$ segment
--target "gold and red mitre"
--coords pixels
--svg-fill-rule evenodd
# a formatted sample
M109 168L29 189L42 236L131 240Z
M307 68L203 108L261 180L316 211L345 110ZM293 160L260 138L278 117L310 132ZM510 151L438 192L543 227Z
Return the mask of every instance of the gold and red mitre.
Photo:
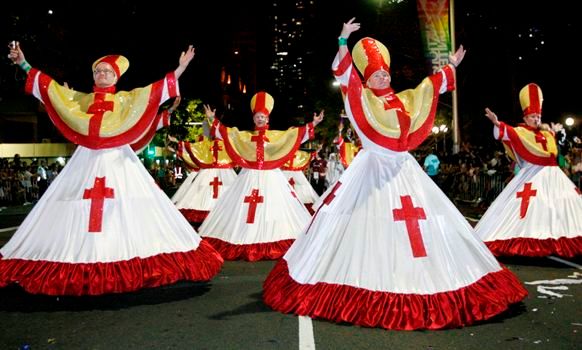
M531 114L541 114L542 109L543 97L541 89L538 85L533 83L528 83L526 86L522 88L519 94L519 99L521 107L523 112L523 117Z
M92 70L95 70L96 66L100 63L104 62L110 64L115 72L118 79L126 72L129 66L129 60L123 56L119 55L108 55L102 57L95 61L92 65Z
M383 70L389 73L390 71L390 55L388 50L385 45L375 39L368 37L366 37L359 40L354 46L352 50L352 59L357 68L363 76L366 82L373 73L379 70Z
M265 92L261 91L256 93L252 98L250 104L251 109L253 114L260 112L264 113L265 115L269 116L274 106L274 101L273 97L269 94Z

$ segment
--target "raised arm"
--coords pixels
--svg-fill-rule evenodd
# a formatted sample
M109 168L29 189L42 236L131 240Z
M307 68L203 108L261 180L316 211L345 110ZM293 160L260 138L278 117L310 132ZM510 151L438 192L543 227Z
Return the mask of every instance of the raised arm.
M497 127L501 126L497 116L497 115L488 108L485 108L485 115L486 115L488 119L490 119L493 124Z
M352 17L348 22L344 23L338 40L339 48L339 57L340 61L348 53L347 40L352 33L360 29L360 23L354 23L355 17Z
M465 55L466 51L463 46L464 45L460 45L456 52L454 54L450 54L449 57L449 63L455 67L456 69L463 59Z
M181 53L179 60L179 65L174 72L175 74L176 79L180 79L179 78L185 70L189 64L192 59L194 58L195 52L193 45L189 45L188 49L184 52Z
M24 55L21 49L18 41L13 41L8 44L10 51L8 57L13 63L19 65L24 71L28 73L28 72L31 68L31 67L26 60Z
M204 111L206 116L208 120L210 125L212 125L216 115L216 109L212 109L209 104L203 104Z
M317 125L323 120L324 116L324 112L323 110L318 114L314 113L313 118L313 126L315 127Z

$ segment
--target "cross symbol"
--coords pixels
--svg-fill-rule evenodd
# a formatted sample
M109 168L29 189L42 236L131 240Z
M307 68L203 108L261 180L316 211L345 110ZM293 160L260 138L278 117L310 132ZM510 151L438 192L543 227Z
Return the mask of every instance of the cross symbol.
M114 198L114 192L113 188L109 188L105 186L106 178L104 177L96 177L94 183L94 187L89 189L85 189L84 192L83 199L91 199L91 204L89 222L89 232L102 232L102 220L104 201L105 198Z
M259 130L257 135L252 136L251 139L252 142L256 142L257 146L256 153L256 159L259 164L262 164L264 161L264 144L265 142L269 142L269 140L265 134L266 130Z
M223 149L220 145L219 142L219 140L214 140L214 143L212 147L211 147L213 154L213 162L216 163L218 162L218 155L219 151Z
M547 141L544 135L539 131L537 131L535 135L535 139L536 143L540 143L545 151L547 151Z
M423 257L427 256L422 237L419 225L419 220L426 220L426 216L422 207L414 207L410 195L400 196L402 208L398 209L393 209L394 221L405 221L407 231L413 254L414 257Z
M98 136L101 126L103 117L106 111L113 111L114 103L113 101L104 101L106 94L104 93L95 93L94 103L88 107L87 114L93 114L89 122L89 136Z
M256 210L258 203L263 203L263 201L264 197L259 195L259 189L252 189L251 194L252 195L246 196L245 195L244 202L245 203L249 203L249 209L247 215L247 223L254 223L255 216Z
M211 198L218 198L219 186L223 184L221 181L219 181L218 177L214 177L212 181L208 184L213 187L213 197Z
M530 200L530 197L532 197L536 196L537 192L537 190L532 190L532 182L527 182L529 183L525 183L523 191L519 192L516 193L516 198L522 198L521 204L520 207L520 219L523 219L526 215Z
M324 199L322 203L317 209L317 210L314 214L310 223L308 227L305 231L307 233L309 230L313 222L319 211L323 206L324 205L329 205L329 204L335 197L335 192L338 190L342 183L339 181L337 181L331 191Z
M295 182L293 177L291 177L288 181L290 185L294 188L294 186L296 182Z

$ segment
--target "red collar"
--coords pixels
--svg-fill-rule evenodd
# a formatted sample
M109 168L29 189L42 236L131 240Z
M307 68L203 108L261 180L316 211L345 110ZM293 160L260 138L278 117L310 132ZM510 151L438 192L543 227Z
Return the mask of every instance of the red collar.
M98 87L94 85L93 87L93 91L97 93L112 93L112 94L116 92L116 86L114 85L108 87L102 88Z
M269 130L269 125L268 123L266 124L262 127L259 127L255 126L255 131L258 131Z

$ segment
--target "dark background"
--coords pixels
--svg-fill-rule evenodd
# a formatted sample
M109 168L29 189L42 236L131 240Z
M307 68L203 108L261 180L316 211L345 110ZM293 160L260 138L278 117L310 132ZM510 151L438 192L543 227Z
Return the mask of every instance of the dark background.
M177 66L179 54L191 43L196 47L196 56L180 80L181 95L219 105L221 93L219 82L220 68L229 60L233 37L242 31L256 40L256 89L270 90L273 83L269 71L272 1L159 2L154 4L132 1L121 0L113 2L48 1L41 3L2 4L0 16L0 42L19 41L28 61L60 81L65 81L78 90L89 91L92 84L91 65L94 60L106 54L119 53L130 59L130 68L120 81L117 89L129 89L152 82ZM468 53L458 71L458 101L462 140L492 145L490 123L484 116L483 109L488 106L503 120L514 124L522 120L517 92L527 83L536 82L542 89L544 96L544 121L563 122L566 116L581 117L580 86L582 79L579 54L582 27L575 1L488 1L456 0L455 5L456 43L465 45ZM306 65L308 99L305 103L311 113L325 107L328 118L336 118L341 105L339 93L331 88L331 62L337 50L337 38L345 21L354 16L363 28L351 36L349 46L362 36L372 36L386 44L391 54L394 87L397 91L416 86L429 72L424 56L415 1L407 0L397 4L376 0L345 1L315 0L315 11L311 20L306 49L312 58ZM24 75L5 58L0 66L0 104L21 97ZM450 109L451 97L449 93L441 97L441 107ZM279 123L283 125L286 118L284 110L278 109ZM248 101L243 101L248 112Z

